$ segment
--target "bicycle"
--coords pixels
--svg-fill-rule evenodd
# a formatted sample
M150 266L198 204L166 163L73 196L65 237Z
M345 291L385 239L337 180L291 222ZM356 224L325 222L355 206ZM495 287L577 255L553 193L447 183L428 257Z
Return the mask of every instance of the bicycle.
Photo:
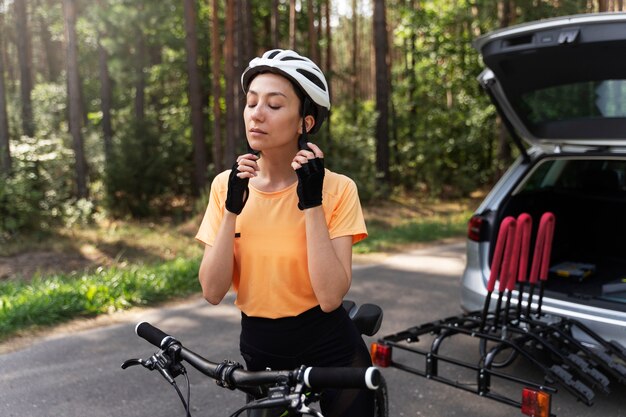
M135 329L136 334L160 349L147 359L129 359L122 364L122 370L138 364L151 371L156 370L175 389L188 417L190 417L190 382L183 361L192 366L205 375L215 380L218 386L232 390L238 390L247 394L249 399L248 403L234 412L230 417L236 417L247 411L249 417L290 416L310 415L317 417L324 417L320 412L310 406L319 400L323 389L366 389L375 390L375 417L388 417L387 386L381 373L376 367L360 368L341 368L307 367L303 365L293 370L246 371L240 363L226 359L219 363L213 362L186 348L179 340L146 322L140 322ZM382 319L382 309L372 304L364 304L358 308L354 302L344 301L344 307L362 335L372 336L379 330ZM187 386L187 394L185 398L175 379L182 374L185 378Z

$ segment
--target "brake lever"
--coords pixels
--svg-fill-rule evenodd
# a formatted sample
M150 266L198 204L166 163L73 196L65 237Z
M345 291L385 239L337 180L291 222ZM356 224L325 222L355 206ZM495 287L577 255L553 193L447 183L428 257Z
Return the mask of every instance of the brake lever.
M170 384L175 384L174 378L184 372L184 367L179 364L173 364L166 358L162 355L156 354L148 359L131 359L127 360L121 365L122 369L126 369L132 366L140 365L149 370L152 371L156 369Z
M307 397L304 393L304 384L301 382L299 382L294 389L293 393L286 397L291 398L291 406L294 410L302 415L310 415L316 417L324 417L320 412L314 409L309 407L308 404ZM299 379L302 377L302 371L297 378ZM312 396L316 396L319 394L311 393ZM304 368L301 367L301 372Z
M124 361L122 365L121 366L122 369L126 369L132 366L141 365L145 367L145 361L142 359L129 359L125 361Z
M122 365L122 370L132 366L140 365L147 369L151 371L157 369L161 365L159 358L157 354L156 354L147 359L130 359L125 361Z

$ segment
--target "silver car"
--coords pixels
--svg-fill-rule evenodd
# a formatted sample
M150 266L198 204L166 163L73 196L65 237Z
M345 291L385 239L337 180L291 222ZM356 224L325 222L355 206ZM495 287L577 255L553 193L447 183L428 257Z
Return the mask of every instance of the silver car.
M500 224L505 217L528 213L533 221L531 248L534 244L540 217L547 212L554 213L555 225L550 258L550 273L545 284L542 311L574 318L585 324L608 341L614 340L626 347L626 13L605 13L564 17L506 28L478 38L473 46L481 53L486 68L479 77L479 81L492 99L521 154L479 206L468 225L467 264L462 279L461 304L466 311L481 310L485 301L490 270ZM528 269L533 262L531 249ZM593 346L594 340L582 340Z

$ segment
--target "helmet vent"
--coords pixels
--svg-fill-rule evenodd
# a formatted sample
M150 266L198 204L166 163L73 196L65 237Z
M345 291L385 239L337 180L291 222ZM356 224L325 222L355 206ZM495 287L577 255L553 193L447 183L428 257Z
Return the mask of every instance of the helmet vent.
M301 74L314 84L322 90L326 92L326 88L322 81L319 78L319 77L312 73L306 70L299 68L295 70Z
M295 60L300 61L305 61L305 60L299 57L286 56L281 59L281 61L293 61Z

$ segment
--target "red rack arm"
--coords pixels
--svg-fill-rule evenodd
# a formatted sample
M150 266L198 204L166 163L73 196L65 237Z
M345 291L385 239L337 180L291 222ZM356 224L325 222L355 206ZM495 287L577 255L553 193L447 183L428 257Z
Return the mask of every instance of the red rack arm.
M492 292L495 287L495 283L500 274L502 264L502 260L505 250L505 246L508 238L510 226L516 222L515 218L509 216L502 220L498 234L494 255L491 266L490 275L487 286L488 292Z

